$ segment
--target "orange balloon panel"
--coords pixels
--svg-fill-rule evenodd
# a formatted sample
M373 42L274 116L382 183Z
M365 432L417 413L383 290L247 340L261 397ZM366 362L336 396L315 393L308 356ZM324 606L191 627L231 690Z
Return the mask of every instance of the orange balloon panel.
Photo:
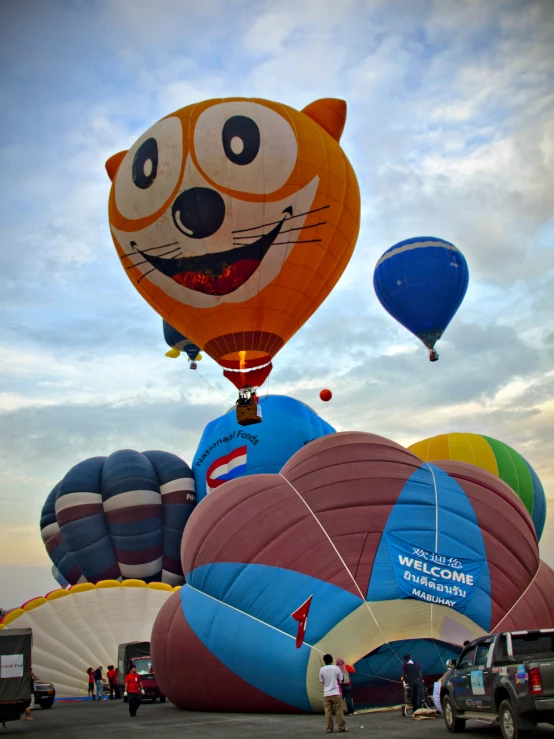
M360 218L359 188L352 167L338 143L346 120L346 103L333 99L318 100L300 111L275 102L257 99L230 98L206 101L180 109L148 129L127 152L119 152L105 164L113 183L109 199L109 217L112 236L124 268L140 294L169 323L228 370L224 373L238 385L259 385L271 370L271 359L314 312L335 285L350 259L357 237Z

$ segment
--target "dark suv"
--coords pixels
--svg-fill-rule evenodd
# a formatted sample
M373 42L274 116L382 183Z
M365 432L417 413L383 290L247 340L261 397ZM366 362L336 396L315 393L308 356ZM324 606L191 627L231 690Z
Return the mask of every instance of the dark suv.
M34 692L35 704L44 709L48 709L51 708L54 702L56 692L53 684L36 679L34 682Z

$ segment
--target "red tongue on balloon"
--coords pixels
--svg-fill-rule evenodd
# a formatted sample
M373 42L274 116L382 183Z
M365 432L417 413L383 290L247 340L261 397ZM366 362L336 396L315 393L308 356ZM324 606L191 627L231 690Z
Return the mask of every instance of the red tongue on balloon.
M213 274L189 271L177 274L172 277L174 281L183 286L205 294L218 296L225 295L235 290L247 281L260 265L260 261L253 259L242 259L225 268L217 278Z

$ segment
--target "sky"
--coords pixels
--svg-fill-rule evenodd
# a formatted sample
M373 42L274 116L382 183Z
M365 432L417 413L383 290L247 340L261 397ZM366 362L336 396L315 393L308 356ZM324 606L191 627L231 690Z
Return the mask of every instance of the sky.
M299 108L322 96L346 99L348 114L342 145L359 179L362 202L361 230L351 262L326 302L277 356L267 392L289 394L313 406L338 429L376 432L406 445L435 434L453 431L484 433L511 444L530 461L544 484L551 507L541 545L542 557L554 567L554 6L551 0L244 0L155 0L2 0L0 7L0 86L3 101L0 125L0 314L0 607L13 606L55 588L38 526L45 496L71 466L85 458L125 448L162 449L176 453L190 463L204 426L231 406L235 391L208 357L193 374L182 360L166 360L160 319L138 294L119 264L108 228L106 158L128 147L158 119L188 104L214 97L263 97ZM372 287L373 267L384 250L401 239L431 234L452 242L464 252L472 274L466 299L440 344L441 362L430 365L423 347L379 306ZM321 387L331 387L334 398L327 407L317 399Z

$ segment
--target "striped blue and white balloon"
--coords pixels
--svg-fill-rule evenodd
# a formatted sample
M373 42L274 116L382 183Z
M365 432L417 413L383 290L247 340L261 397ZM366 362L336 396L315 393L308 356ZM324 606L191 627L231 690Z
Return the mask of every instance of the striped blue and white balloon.
M59 573L71 584L84 581L95 582L107 579L136 579L165 582L173 586L184 583L180 557L180 542L186 524L196 502L195 485L192 471L184 461L173 454L161 451L146 451L120 450L107 457L93 457L75 465L53 489L47 498L42 511L41 532L48 553Z

